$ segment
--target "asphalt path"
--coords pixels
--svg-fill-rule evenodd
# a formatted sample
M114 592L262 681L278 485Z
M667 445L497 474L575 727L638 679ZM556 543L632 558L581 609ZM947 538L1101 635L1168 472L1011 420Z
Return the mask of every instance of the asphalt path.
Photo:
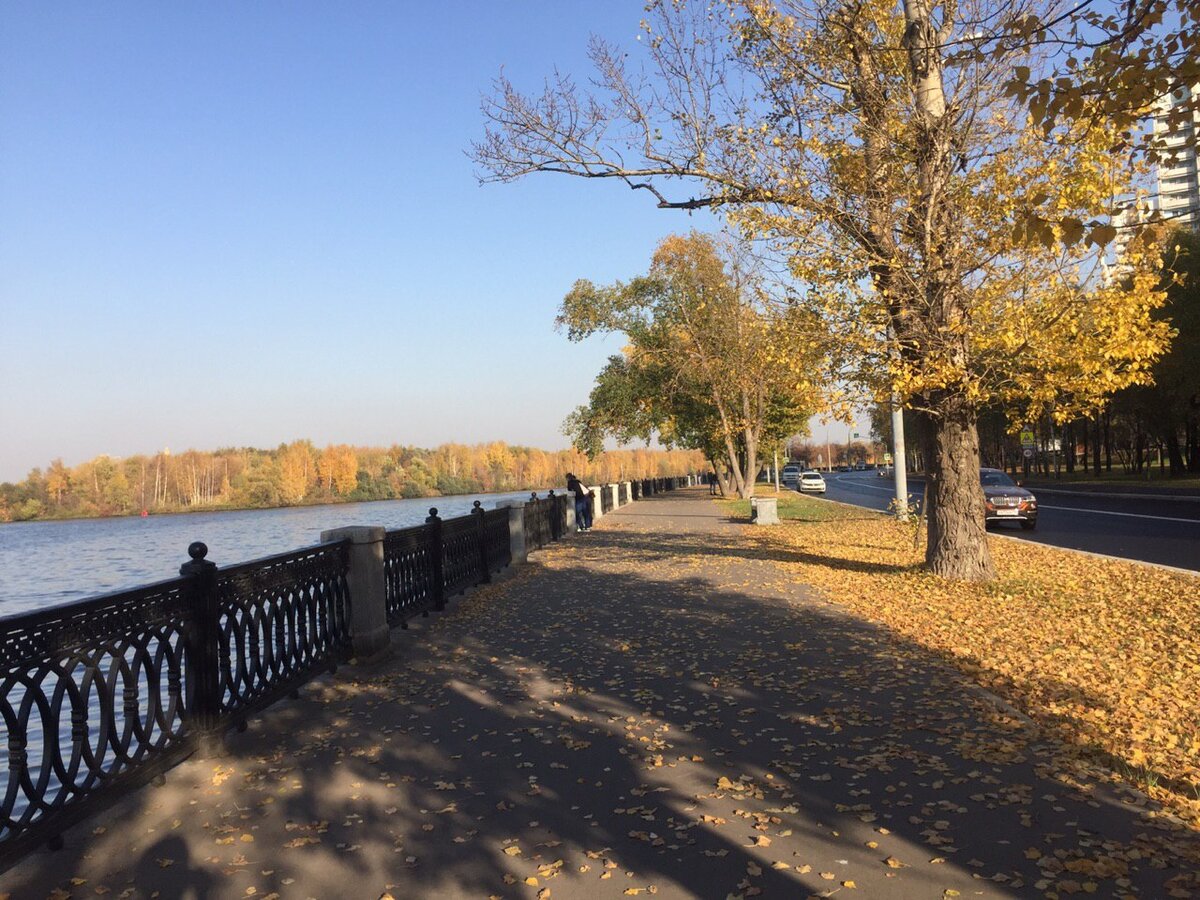
M1193 500L1169 500L1132 497L1098 497L1054 489L1033 492L1038 497L1039 515L1036 531L1024 531L1015 523L988 526L991 531L1046 544L1200 571L1200 503ZM887 510L893 498L894 486L891 478L879 478L875 471L844 473L823 473L827 487L826 498L878 510ZM914 501L920 501L924 480L909 476L909 492Z

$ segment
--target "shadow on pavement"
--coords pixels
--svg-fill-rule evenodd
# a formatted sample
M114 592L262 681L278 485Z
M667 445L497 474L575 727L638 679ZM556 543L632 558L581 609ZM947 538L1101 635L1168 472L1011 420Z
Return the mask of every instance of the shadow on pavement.
M963 679L926 650L808 595L754 550L718 534L656 534L605 527L543 554L513 581L482 590L427 627L399 636L400 657L383 668L316 682L233 739L230 758L188 763L111 814L68 833L66 850L33 858L3 879L15 898L106 887L116 896L223 897L533 896L545 887L560 897L622 896L633 890L669 897L796 896L941 897L946 890L989 896L1025 896L1051 890L1163 897L1195 876L1196 836L1155 815L1151 804L1058 774L1038 735L963 689ZM811 560L837 566L837 557L814 553Z

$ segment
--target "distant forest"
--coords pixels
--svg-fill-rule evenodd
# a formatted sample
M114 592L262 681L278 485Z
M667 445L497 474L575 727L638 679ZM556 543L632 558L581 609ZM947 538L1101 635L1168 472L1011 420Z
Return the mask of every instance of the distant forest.
M137 455L121 459L104 455L72 467L56 459L44 470L35 468L23 482L0 484L0 522L55 518L94 517L197 510L263 508L309 504L427 497L456 494L526 490L565 486L565 474L571 470L587 483L601 483L678 474L703 468L703 455L696 451L635 449L603 452L593 461L573 450L550 452L498 442L475 445L446 444L431 450L412 447L368 448L334 445L319 449L305 439L271 449L235 448L173 454L165 450L151 456Z

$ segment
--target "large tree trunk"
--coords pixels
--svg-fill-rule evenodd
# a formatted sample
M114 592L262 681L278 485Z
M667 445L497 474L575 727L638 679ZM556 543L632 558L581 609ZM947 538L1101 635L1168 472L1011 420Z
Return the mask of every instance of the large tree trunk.
M758 472L758 443L757 436L751 428L745 428L744 432L745 450L745 467L743 477L743 481L747 488L747 497L753 495Z
M980 481L980 458L974 411L965 400L951 397L939 404L939 414L929 422L926 457L928 466L928 530L926 565L932 573L945 577L971 581L986 581L996 577L986 536L984 499Z

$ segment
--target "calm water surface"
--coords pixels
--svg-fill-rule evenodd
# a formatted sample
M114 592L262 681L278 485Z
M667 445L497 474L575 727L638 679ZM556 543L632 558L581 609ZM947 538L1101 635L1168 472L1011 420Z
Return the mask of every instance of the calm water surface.
M528 491L501 494L485 494L278 509L198 513L121 518L0 524L0 617L174 577L187 558L186 547L197 539L209 545L208 559L222 566L315 544L323 530L350 525L381 525L391 529L421 524L433 506L444 520L467 514L477 498L490 510L497 501L530 497Z

